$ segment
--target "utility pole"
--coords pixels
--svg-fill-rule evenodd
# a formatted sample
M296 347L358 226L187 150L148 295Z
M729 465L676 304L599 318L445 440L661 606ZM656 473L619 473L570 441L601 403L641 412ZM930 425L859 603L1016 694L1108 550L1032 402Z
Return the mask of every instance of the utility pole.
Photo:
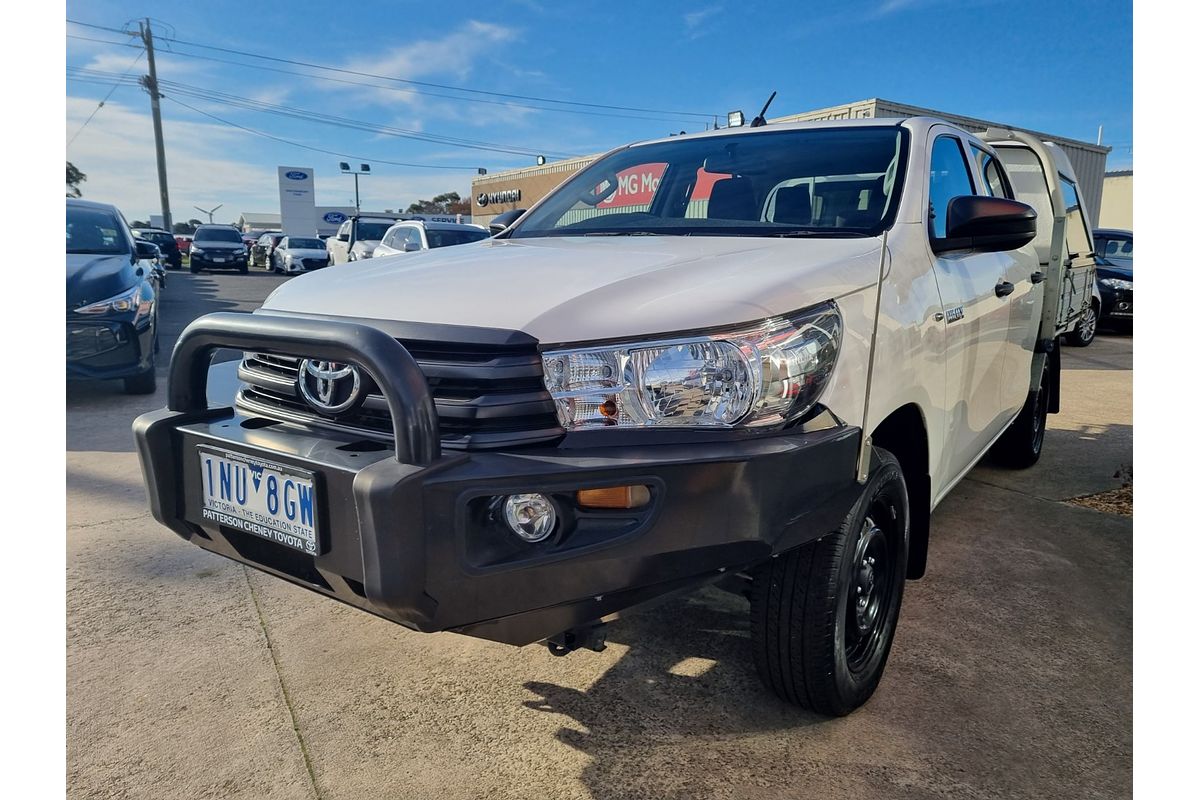
M160 107L152 33L150 19L146 18L144 22L139 22L140 34L146 50L149 75L144 77L142 83L150 95L155 142L161 206L164 229L169 232L173 230L169 199Z

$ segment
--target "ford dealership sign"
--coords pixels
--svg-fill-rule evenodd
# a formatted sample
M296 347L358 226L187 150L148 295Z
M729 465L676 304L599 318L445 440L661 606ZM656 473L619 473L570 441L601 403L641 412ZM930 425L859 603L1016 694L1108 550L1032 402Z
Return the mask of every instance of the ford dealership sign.
M335 211L330 211L322 216L323 221L330 224L339 225L347 219L346 215L341 212Z
M288 179L300 181L309 178L308 173L297 170L287 171L285 175Z

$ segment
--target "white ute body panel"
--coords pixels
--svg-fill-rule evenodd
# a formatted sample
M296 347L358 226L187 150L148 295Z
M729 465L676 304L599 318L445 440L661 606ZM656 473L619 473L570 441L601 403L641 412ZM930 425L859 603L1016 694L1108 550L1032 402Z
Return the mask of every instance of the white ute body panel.
M819 401L844 423L872 431L896 409L912 404L920 410L927 430L932 506L945 495L1017 416L1030 390L1030 373L1043 296L1042 286L1032 283L1040 262L1033 244L1011 252L960 251L934 255L927 235L931 149L937 136L956 137L967 154L973 147L994 154L993 148L971 134L937 120L916 117L902 122L910 137L899 211L889 231L876 238L783 238L688 236L519 238L493 240L326 269L284 284L267 299L263 311L519 329L544 345L640 339L756 321L834 299L843 316L843 340L833 377ZM788 128L828 128L891 124L883 119L774 125L737 131L738 136ZM1014 283L1014 293L1001 299L993 289L1001 280ZM976 159L967 158L975 186L983 184ZM867 396L873 337L875 342L868 412ZM693 136L731 135L725 129Z

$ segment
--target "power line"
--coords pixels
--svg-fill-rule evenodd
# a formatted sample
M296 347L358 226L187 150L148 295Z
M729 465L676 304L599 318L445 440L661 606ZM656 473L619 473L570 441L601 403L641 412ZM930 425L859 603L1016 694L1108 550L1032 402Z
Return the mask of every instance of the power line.
M172 43L258 59L304 67L425 87L496 97L568 106L574 106L598 109L702 118L706 120L720 115L710 113L656 109L565 100L526 95L490 91L438 83L401 78L296 60L264 55L169 37L159 37ZM66 19L67 22L101 30L125 34L123 30Z
M274 114L306 122L314 122L349 129L410 139L427 143L524 156L546 154L569 157L567 153L546 149L532 148L464 138L407 129L338 116L316 111L290 107L242 97L228 93L167 80L159 80L160 87L168 88L174 93L248 110ZM76 67L67 67L68 73L81 77L112 77L113 73Z
M123 79L141 58L145 51L141 49L133 61L129 65L120 75L118 79L112 86L109 91L66 144L66 149L69 149L71 145L87 126L110 98L117 88L123 85Z
M391 161L374 157L349 154L311 146L238 124L192 106L170 95L162 95L167 99L194 112L231 127L256 135L296 147L316 152L357 160L386 164L396 166L448 170L466 170L475 171L477 167L412 163Z
M667 116L649 116L561 107L549 107L511 101L452 95L412 88L340 78L308 72L301 72L177 50L167 49L172 55L269 72L346 85L383 90L406 95L415 95L491 105L506 108L542 111L547 112L643 121L678 123L680 119ZM103 39L67 34L67 38L129 47L135 45Z

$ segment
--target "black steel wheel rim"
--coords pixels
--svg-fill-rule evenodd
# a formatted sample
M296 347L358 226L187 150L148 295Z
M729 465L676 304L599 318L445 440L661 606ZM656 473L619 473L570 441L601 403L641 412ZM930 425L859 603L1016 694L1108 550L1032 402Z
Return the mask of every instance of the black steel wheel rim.
M844 625L845 630L844 651L848 668L852 672L862 671L871 661L881 645L886 641L886 632L895 598L895 568L894 545L896 536L894 515L890 506L881 500L874 503L863 523L855 544L850 576L847 582L847 598Z

